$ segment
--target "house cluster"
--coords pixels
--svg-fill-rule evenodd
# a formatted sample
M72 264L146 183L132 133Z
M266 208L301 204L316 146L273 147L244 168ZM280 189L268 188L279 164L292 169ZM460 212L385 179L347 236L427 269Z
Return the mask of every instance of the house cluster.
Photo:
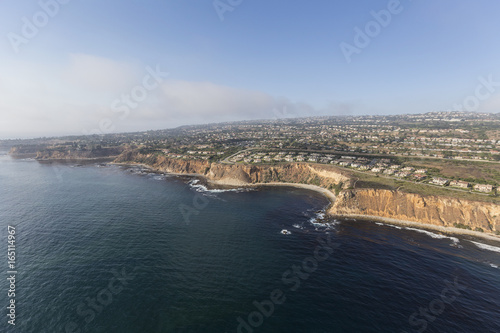
M427 169L417 168L395 164L391 159L385 158L372 158L352 156L342 156L327 154L298 152L264 152L246 151L233 156L228 160L235 163L259 163L282 162L305 162L327 164L332 164L361 171L371 172L380 175L416 181L426 181L431 184L441 186L447 186L465 189L470 189L484 193L491 193L496 188L492 185L480 184L473 184L459 180L451 180L439 177L429 177Z
M189 149L194 145L212 147L218 147L222 144L231 147L237 146L242 148L259 147L263 149L309 149L331 151L348 154L352 153L387 154L407 156L446 158L447 159L498 160L500 153L500 139L494 135L486 136L474 128L475 122L480 120L492 127L500 122L500 117L484 114L463 113L458 116L454 113L444 113L442 114L433 114L390 116L318 117L291 119L280 119L269 121L257 121L215 124L203 126L195 126L183 128L180 136L163 140L165 144L183 145ZM153 133L145 133L141 141L137 137L135 141L147 144L157 142ZM436 122L451 122L453 125L436 126ZM161 138L160 132L156 137Z
M297 153L291 152L255 152L247 151L235 155L229 159L230 162L258 163L283 162L306 162L337 165L361 171L368 171L379 174L401 178L407 178L411 177L416 180L423 180L427 178L427 170L423 169L416 169L412 167L395 164L389 159L385 158L373 158L350 156L341 156L328 154L310 153L301 152Z
M175 153L171 152L170 153L168 149L161 149L162 153L171 158L182 159L196 159L207 160L211 158L213 156L220 156L224 154L224 152L220 152L208 150L190 150L188 151L184 154Z
M305 153L275 152L271 153L257 152L244 152L233 156L229 160L230 162L259 163L282 162L307 162L328 164L336 157L333 155L329 155L313 153Z
M475 192L476 191L484 193L491 193L496 188L492 185L486 184L472 184L468 182L459 180L451 180L439 177L433 177L430 183L436 185L443 186L447 186L459 188L468 189L472 188Z
M376 174L381 174L387 176L392 176L398 178L409 178L417 181L421 181L427 178L427 169L417 169L413 167L395 164L389 159L382 158L380 159L369 159L362 157L354 157L344 156L333 163L344 167L348 167L362 171L369 171Z

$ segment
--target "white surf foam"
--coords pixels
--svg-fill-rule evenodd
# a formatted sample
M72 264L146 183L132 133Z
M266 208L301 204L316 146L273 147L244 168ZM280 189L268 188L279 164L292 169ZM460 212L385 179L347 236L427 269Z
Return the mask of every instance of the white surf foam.
M402 227L390 224L386 224L378 222L374 223L381 226L386 226L398 229L402 229Z
M315 214L315 216L310 219L309 218L309 223L313 225L314 226L316 231L325 230L335 230L335 226L339 224L339 221L335 220L327 222L325 222L326 216L326 212L324 211L320 211Z
M472 241L470 242L474 243L478 248L489 251L496 252L500 253L500 247L497 247L481 243Z
M448 239L452 240L453 244L450 245L456 245L459 243L459 239L455 237L448 236L440 234L438 234L425 230L414 228L409 227L405 227L406 230L412 230L421 233L423 233L433 238L438 239Z
M201 180L195 179L188 183L191 187L192 188L199 192L215 193L234 192L244 192L252 190L251 188L245 188L225 189L208 189L205 185L201 184L199 184Z
M323 211L319 211L321 212L317 212L314 217L312 217L309 221L310 223L314 224L325 219L326 213Z

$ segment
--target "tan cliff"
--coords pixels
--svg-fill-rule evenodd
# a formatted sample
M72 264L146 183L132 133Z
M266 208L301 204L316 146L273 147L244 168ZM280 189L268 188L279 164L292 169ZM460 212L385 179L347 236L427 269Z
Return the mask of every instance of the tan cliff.
M330 215L343 216L361 215L395 219L399 220L416 222L443 227L453 227L459 224L469 227L473 230L479 228L486 232L495 232L500 231L500 204L473 201L439 196L426 196L392 190L374 189L343 190L337 197L336 201L329 210Z
M350 189L353 184L353 180L347 172L333 166L302 163L294 163L274 165L253 165L212 163L207 161L195 160L172 159L158 154L142 154L136 151L126 151L115 160L115 162L145 164L159 171L182 174L198 174L219 184L239 186L253 184L286 183L315 185L327 190L332 194L337 191L337 198L328 210L329 214L336 216L364 216L388 218L445 227L452 227L460 224L473 230L479 228L486 232L492 233L500 231L500 205L493 203L480 202L440 196L426 196L393 190L373 189Z
M395 190L375 189L362 188L358 189L352 189L355 183L349 172L333 166L327 165L300 163L294 163L271 165L251 165L214 163L203 160L174 159L157 153L142 153L138 150L125 150L113 161L117 163L133 163L146 165L158 171L169 173L203 176L209 181L222 185L239 186L257 184L296 184L315 187L332 200L332 204L328 210L329 215L338 216L365 217L415 222L438 227L452 227L458 224L473 230L479 228L486 233L500 233L500 204L474 201L449 197L413 194ZM38 154L38 158L70 158L75 154L54 153L48 154L43 152Z
M262 165L256 166L237 164L230 164L212 163L208 161L196 160L173 159L165 156L153 153L149 154L143 154L136 151L126 151L117 158L114 162L121 163L138 163L147 165L157 170L170 173L189 174L199 174L211 181L227 185L241 185L275 183L287 183L315 185L327 189L333 189L337 187L339 189L351 187L351 179L346 172L332 166L322 165L310 165L303 163L295 163L275 165Z
M147 154L141 153L136 150L128 150L124 152L113 161L116 163L133 163L144 164L156 170L169 173L192 174L199 174L204 175L210 167L211 162L198 160L188 160L167 158L166 156L160 155L153 153Z
M9 154L14 157L22 157L20 158L31 157L40 160L73 160L96 159L105 159L110 160L121 154L125 148L119 147L109 147L80 150L74 148L66 149L60 149L62 148L55 149L43 147L42 149L35 147L31 147L14 147L10 150Z

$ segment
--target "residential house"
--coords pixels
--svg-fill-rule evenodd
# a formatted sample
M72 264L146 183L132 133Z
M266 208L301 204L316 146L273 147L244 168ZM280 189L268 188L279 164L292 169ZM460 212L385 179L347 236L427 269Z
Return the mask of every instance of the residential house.
M458 187L463 188L467 188L471 185L467 182L463 181L454 180L450 182L450 186Z
M418 174L414 174L413 177L414 178L419 181L420 181L426 178L427 176L425 174L417 173Z
M474 186L474 190L481 192L488 193L493 191L493 186L491 185L477 184Z
M434 177L431 181L432 184L441 185L439 186L444 186L448 184L450 180L439 177Z

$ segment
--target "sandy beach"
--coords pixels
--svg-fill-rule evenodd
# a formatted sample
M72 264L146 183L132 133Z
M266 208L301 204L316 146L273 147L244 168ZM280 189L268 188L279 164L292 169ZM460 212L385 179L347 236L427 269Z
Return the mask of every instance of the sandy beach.
M380 222L387 224L398 225L420 229L438 231L444 234L451 235L465 235L500 242L500 236L489 233L480 232L476 231L451 227L447 227L411 221L401 220L377 216L369 215L350 214L346 215L342 214L333 214L329 213L327 208L327 212L330 216L339 218L364 220ZM140 166L152 171L168 175L180 176L197 177L203 179L209 186L216 187L228 187L232 188L239 187L247 187L276 186L293 187L315 191L325 196L330 201L330 205L335 202L336 196L330 191L324 188L315 185L292 183L255 183L249 184L236 179L211 180L200 174L191 174L183 173L165 172L144 164L126 163L113 163L110 163L117 165Z
M236 187L251 187L272 186L274 187L279 186L288 187L292 187L310 190L318 192L328 198L332 204L336 199L335 195L330 191L324 188L314 185L305 184L289 183L279 183L275 182L265 183L259 183L251 184L240 182L239 183L235 182L219 181L208 180L208 184L209 183L216 185Z
M207 184L217 187L249 187L272 186L279 186L292 187L311 190L315 191L320 193L329 199L332 204L336 200L336 196L330 191L324 188L314 185L307 184L289 183L279 183L275 182L267 183L257 183L251 184L243 182L239 180L234 179L214 180L209 179L204 175L193 173L185 173L165 172L154 168L145 164L125 163L117 163L113 162L112 164L118 165L139 166L143 167L152 171L161 173L169 175L181 176L196 177L201 178L205 180Z

